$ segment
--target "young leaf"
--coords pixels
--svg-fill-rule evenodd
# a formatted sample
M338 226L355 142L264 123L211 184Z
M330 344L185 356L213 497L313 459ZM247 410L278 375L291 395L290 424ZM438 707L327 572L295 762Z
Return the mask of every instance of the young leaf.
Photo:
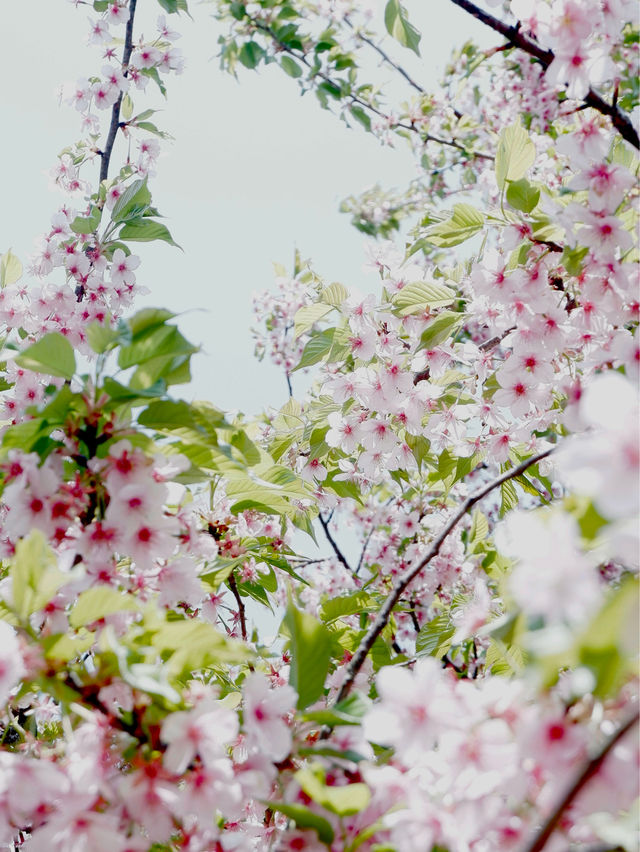
M147 178L134 180L124 191L115 204L112 211L112 220L115 222L124 222L131 218L135 218L148 208L151 201L151 194L147 186ZM131 214L135 211L135 215Z
M407 47L420 56L419 45L421 38L419 31L409 22L406 10L398 0L388 0L385 9L385 25L389 34L405 47Z
M290 683L298 694L297 709L303 709L315 701L322 695L331 657L332 636L325 626L313 617L296 609L290 600L283 622L290 635L291 658Z
M18 258L12 252L10 248L6 253L1 256L0 263L0 289L16 282L21 277L23 269L22 264Z
M508 203L514 208L526 213L531 213L538 204L540 196L540 190L536 187L529 183L525 178L515 181L511 181L508 183L506 195Z
M15 363L24 368L49 375L69 379L73 378L76 368L74 351L70 342L61 334L57 332L52 332L45 335L18 355L15 359Z
M313 325L327 315L332 310L333 305L329 303L315 303L301 308L296 312L294 319L294 336L296 339L313 327Z
M465 241L480 231L484 224L484 215L470 205L461 203L454 205L452 217L429 228L424 236L426 240L436 246L444 248L452 247Z
M331 844L335 836L334 830L328 820L312 811L304 805L290 804L286 804L274 801L268 801L264 803L273 810L281 813L285 816L294 821L297 827L301 829L313 829L317 834L320 841L325 844Z
M281 66L286 73L290 76L294 78L298 78L302 76L302 70L298 64L295 60L288 56L283 56L280 61Z
M535 146L528 134L518 122L509 126L502 132L495 159L495 171L497 183L500 190L504 188L507 181L515 182L523 178L527 171L534 164L536 153Z
M166 242L173 246L181 248L173 239L167 227L160 223L151 219L141 218L136 218L126 222L120 231L119 238L123 240L136 241L150 241L161 240Z
M431 282L423 281L406 285L403 289L397 292L393 300L394 305L401 316L424 312L428 308L434 308L449 305L455 300L456 295L453 290L445 286Z

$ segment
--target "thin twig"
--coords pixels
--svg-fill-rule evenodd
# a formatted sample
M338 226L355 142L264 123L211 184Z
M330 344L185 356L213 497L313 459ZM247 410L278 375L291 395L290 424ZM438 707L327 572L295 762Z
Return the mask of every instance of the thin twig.
M350 574L353 574L354 572L331 533L329 527L329 522L323 518L319 512L318 519L324 531L325 535L337 558Z
M450 0L456 5L490 28L504 36L510 44L522 50L540 62L546 71L555 57L553 51L544 49L533 39L527 36L516 26L510 26L484 11L469 0ZM613 103L609 103L591 87L583 100L586 107L590 107L611 119L613 125L623 138L636 148L640 150L640 140L637 132L628 116L620 110L615 99Z
M356 34L359 39L367 44L378 53L379 56L391 67L407 80L410 85L422 95L428 94L425 89L410 76L406 70L392 59L388 55L382 48L371 39L365 35L352 24L348 17L344 17L344 21Z
M101 160L100 174L99 179L100 183L107 179L110 161L118 130L120 126L120 113L123 96L121 91L117 100L112 108L111 120L106 143L103 151L100 152ZM129 7L129 17L126 25L125 38L122 61L123 71L123 76L128 77L128 67L133 47L133 26L137 0L130 0Z
M228 583L236 601L238 608L242 639L246 642L247 638L246 615L244 602L242 600L233 571L228 578Z
M286 371L285 373L288 390L289 398L293 397L292 383L291 382L290 375L289 371Z
M552 453L556 448L552 447L523 462L519 465L503 474L466 499L434 540L424 558L398 578L394 584L391 591L362 640L356 652L347 666L345 679L335 700L336 704L343 700L349 693L356 677L375 641L386 625L396 604L413 579L422 571L439 552L443 543L459 522L473 506L501 484L522 474L529 468Z
M459 150L468 158L494 159L493 155L470 151L462 145L454 140L443 139L424 132L413 123L393 122L389 116L369 102L352 93L343 96L349 99L350 103L360 106L376 115L395 128L400 128L418 134L424 142L432 142ZM259 30L267 34L280 49L294 57L308 68L314 75L338 90L342 89L340 85L328 75L321 71L314 71L310 63L304 54L293 49L279 39L270 27L255 19L251 19L254 26Z
M613 734L608 737L600 748L584 765L567 789L564 795L539 830L528 844L524 847L523 852L540 852L544 847L556 828L559 820L583 788L597 772L609 753L618 742L638 721L640 717L640 713L637 709Z

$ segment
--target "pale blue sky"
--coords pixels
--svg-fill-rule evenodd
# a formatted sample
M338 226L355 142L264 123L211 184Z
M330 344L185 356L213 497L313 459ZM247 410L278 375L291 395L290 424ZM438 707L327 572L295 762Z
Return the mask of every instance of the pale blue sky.
M169 101L150 104L164 108L156 123L175 137L158 164L158 174L150 183L156 203L185 253L158 243L136 249L143 259L137 279L153 291L143 302L186 312L179 325L193 342L202 344L204 352L194 359L194 383L184 394L207 398L221 407L255 412L267 404L280 405L286 398L285 381L276 369L252 359L251 292L272 286L272 260L290 266L295 245L326 279L362 289L375 288L375 277L363 272L364 239L338 211L340 200L377 182L385 186L402 186L415 176L413 161L401 144L395 149L384 148L362 131L348 129L334 116L320 109L313 95L299 96L296 83L272 67L257 73L242 70L239 83L219 70L217 51L218 24L211 18L211 5L191 4L195 23L183 16L176 24L188 63L184 75L169 80ZM0 252L11 246L24 262L33 249L33 239L46 230L61 197L51 191L47 171L55 164L58 151L78 137L78 114L55 100L58 84L100 71L100 49L86 46L89 10L61 0L24 0L2 5L3 48L0 52L0 187ZM446 0L406 0L412 19L423 33L421 61L403 50L402 61L428 90L434 87L452 48L472 35L490 44L480 26ZM150 33L160 7L151 0L139 0L139 20ZM137 109L146 108L149 97L140 94L135 100Z

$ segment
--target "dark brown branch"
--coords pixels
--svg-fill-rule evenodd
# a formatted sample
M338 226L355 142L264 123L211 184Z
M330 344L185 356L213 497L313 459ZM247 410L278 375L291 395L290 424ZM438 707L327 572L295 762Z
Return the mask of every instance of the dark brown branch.
M474 505L503 483L524 473L527 469L552 453L555 448L550 448L533 456L516 467L508 471L480 489L474 494L467 498L433 541L428 551L421 561L411 567L396 580L389 595L379 611L348 665L345 679L335 701L336 704L343 700L349 693L356 677L375 641L386 625L395 606L406 589L413 580L430 562L439 552L444 541L461 520Z
M228 583L238 607L239 618L241 630L241 634L243 641L247 642L247 636L246 615L244 603L241 598L235 577L232 571L228 578Z
M524 847L523 852L541 852L557 826L559 820L583 788L597 772L609 753L618 742L639 720L640 714L637 709L612 735L608 737L598 751L587 761L568 787L564 795L529 844Z
M329 521L325 520L319 512L318 519L324 531L326 537L340 563L341 563L350 574L354 574L353 570L349 564L331 533L329 527Z
M450 0L456 5L490 28L499 33L513 46L522 50L537 60L546 70L554 59L554 53L550 50L545 50L533 39L527 36L516 26L510 26L484 11L469 0ZM640 140L637 132L628 116L618 108L616 98L612 104L608 102L591 87L583 100L586 107L590 107L610 118L613 125L623 138L637 149L640 149Z
M110 162L118 130L120 127L120 114L123 94L121 91L117 100L112 108L111 120L106 142L104 149L100 154L101 158L101 164L99 180L101 182L107 179ZM133 47L133 26L137 0L130 0L129 5L129 17L126 25L125 40L122 59L123 71L124 77L128 76L128 67Z

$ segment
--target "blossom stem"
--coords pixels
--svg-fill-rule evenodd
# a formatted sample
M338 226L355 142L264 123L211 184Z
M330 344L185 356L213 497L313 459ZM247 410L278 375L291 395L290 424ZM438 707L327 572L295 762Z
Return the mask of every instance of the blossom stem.
M474 505L503 483L519 476L532 466L548 456L554 451L555 446L533 456L495 479L467 498L433 541L424 558L410 568L396 580L389 595L386 599L347 667L347 674L335 701L336 705L349 694L356 677L375 641L389 621L393 609L406 589L413 580L430 562L439 552L443 543L451 532Z
M624 735L639 721L640 711L636 710L605 741L600 748L584 765L567 789L563 797L557 804L540 829L522 852L540 852L544 847L554 831L561 817L583 788L597 772L609 753Z
M107 179L110 162L118 130L120 126L120 113L123 96L121 91L112 109L111 120L104 150L101 153L101 164L99 180L100 183ZM128 65L130 60L133 47L133 27L136 8L137 0L130 0L129 9L129 17L126 25L125 38L122 61L124 77L128 76Z
M450 1L480 21L505 37L510 44L522 50L539 61L546 70L555 57L553 51L544 49L533 39L528 37L520 30L518 25L510 26L484 11L469 0L452 0ZM616 100L609 103L591 87L584 99L585 106L593 108L611 119L613 125L623 138L636 148L640 150L640 140L637 132L628 116L618 108Z

